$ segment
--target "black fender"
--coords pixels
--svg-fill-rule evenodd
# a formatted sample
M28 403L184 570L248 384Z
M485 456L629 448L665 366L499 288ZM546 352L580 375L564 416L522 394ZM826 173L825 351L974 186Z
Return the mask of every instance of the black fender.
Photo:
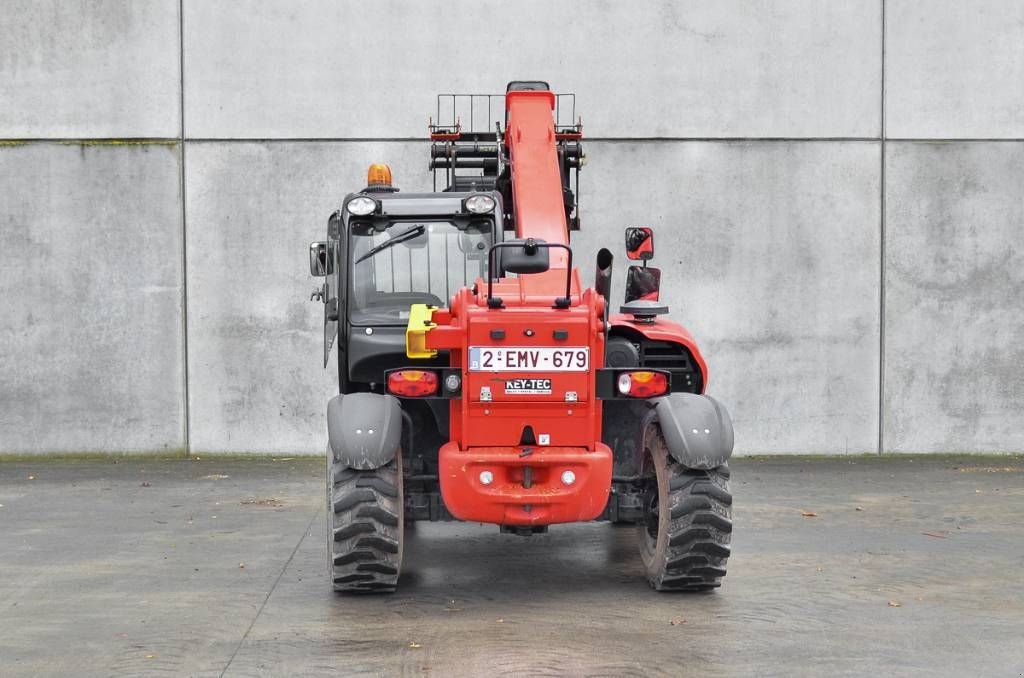
M327 420L330 451L335 461L347 467L359 470L369 470L382 467L394 459L400 447L403 417L399 400L393 396L370 393L338 394L329 401L327 409Z
M710 470L722 465L731 457L734 445L734 433L731 419L723 404L709 396L678 392L656 399L655 413L669 451L673 458L686 468L701 470Z

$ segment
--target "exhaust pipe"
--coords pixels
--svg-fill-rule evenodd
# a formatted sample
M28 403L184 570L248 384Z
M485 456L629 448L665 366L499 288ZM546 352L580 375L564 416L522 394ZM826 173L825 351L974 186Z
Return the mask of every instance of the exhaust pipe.
M611 304L610 294L611 292L612 268L614 256L608 248L602 248L597 252L596 263L596 271L595 290L604 297L606 303L605 308L604 320L607 321Z

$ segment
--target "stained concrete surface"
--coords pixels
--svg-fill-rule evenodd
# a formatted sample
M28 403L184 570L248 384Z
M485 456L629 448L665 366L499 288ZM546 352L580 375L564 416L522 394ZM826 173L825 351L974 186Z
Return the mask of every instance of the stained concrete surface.
M229 143L209 142L189 148L186 186L188 193L187 217L189 386L191 448L195 453L227 452L312 453L323 449L326 400L337 391L335 360L323 369L323 304L310 302L310 292L323 281L309 276L307 249L309 241L326 239L328 216L340 207L344 196L365 186L367 164L377 161L392 163L396 184L408 190L431 190L430 175L425 169L428 148L426 143L352 142L306 144Z
M183 283L180 172L180 147L166 144L50 144L0 145L0 394L0 453L40 452L125 451L156 452L181 449L185 446L184 357L182 291Z
M1019 676L1024 663L1024 457L795 458L734 460L735 545L723 589L708 595L657 594L643 582L633 529L594 524L554 527L549 534L524 540L478 524L418 524L409 530L400 592L385 597L342 597L329 593L325 565L322 461L314 459L77 460L21 459L0 464L0 675L401 675L950 675Z
M594 249L605 244L621 254L621 228L631 222L657 225L667 301L700 342L712 366L711 392L723 398L737 417L738 453L816 452L903 451L1022 451L1019 364L1022 307L1003 294L1019 287L1019 176L1024 102L1024 10L1016 0L859 0L855 2L574 2L376 3L371 11L354 2L143 0L10 0L0 16L0 223L0 317L0 452L192 448L195 452L319 453L331 371L318 368L320 308L310 303L304 251L343 192L361 184L366 164L387 152L402 186L427 185L425 143L387 140L423 137L438 91L496 91L511 77L542 77L577 94L590 163L581 180L585 230L574 238L587 281ZM69 146L66 156L33 139L153 137L179 138L187 190L181 192L173 163L154 171L130 144L92 152ZM107 236L112 244L63 269L49 262L72 254L83 223L91 245ZM963 137L950 151L914 150L891 138ZM139 253L132 266L113 272L108 256L127 257L120 247ZM186 232L187 270L170 276L181 251L180 232ZM944 279L971 283L933 294ZM166 303L188 286L187 307ZM963 148L996 137L1003 145ZM927 234L952 233L949 245ZM882 135L889 165L882 171Z
M352 2L217 2L186 0L184 7L185 120L187 137L323 138L410 137L423 135L438 92L499 92L513 78L547 78L557 90L577 92L577 109L591 133L606 137L729 136L871 136L879 134L881 86L881 5L875 0L835 3L800 0L769 5L751 0L621 3L529 0L511 5L495 0L454 4L377 2L369 12Z
M693 332L711 368L709 392L726 402L737 426L738 453L861 453L878 449L879 144L869 142L588 142L589 161L583 180L595 186L616 185L616 192L584 190L580 201L584 228L572 236L575 258L585 280L591 279L596 249L609 246L617 255L612 299L622 302L627 261L623 253L623 228L641 222L656 227L656 264L664 269L662 296L675 318ZM320 365L322 305L308 302L313 285L304 259L308 241L325 237L326 220L346 192L361 188L369 161L391 162L397 184L405 190L431 190L431 174L425 170L426 144L419 142L205 142L189 148L187 173L190 443L196 453L244 450L277 453L307 453L321 449L325 400L335 391L333 362L325 372ZM647 171L660 168L654 191Z
M1019 188L1024 184L1024 145L997 142L925 143L889 143L886 150L887 208L885 286L885 338L884 439L886 451L904 452L1024 450L1024 376L1020 369L1024 362L1024 253L1019 246L1024 229L1024 205Z
M4 0L0 24L0 138L65 138L172 137L180 135L181 119L180 31L179 0Z
M1024 132L1024 5L1017 0L976 0L969 2L954 0L888 0L884 5L886 16L885 88L886 132L891 137L920 138L1023 138Z
M629 224L655 227L655 257L651 264L662 269L662 300L668 304L671 317L691 330L709 365L708 393L726 403L737 427L737 453L863 453L877 450L880 288L879 183L880 144L872 142L661 142L606 142L586 144L589 161L581 180L588 186L615 186L613 191L581 189L582 231L573 234L574 255L586 281L592 280L596 251L609 246L617 259L612 298L621 304L625 281L624 230Z

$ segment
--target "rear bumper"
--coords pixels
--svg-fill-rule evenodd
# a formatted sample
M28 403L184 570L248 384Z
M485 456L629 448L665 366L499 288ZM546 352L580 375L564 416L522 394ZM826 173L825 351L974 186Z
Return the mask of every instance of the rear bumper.
M601 514L607 503L612 477L612 453L608 446L597 442L595 450L565 447L533 447L528 456L521 456L523 447L480 447L461 450L450 441L439 450L439 478L443 499L450 513L460 520L522 526L551 524L592 520ZM493 483L484 486L480 481L480 473L486 470L494 475ZM566 486L561 475L568 470L575 474L575 482Z

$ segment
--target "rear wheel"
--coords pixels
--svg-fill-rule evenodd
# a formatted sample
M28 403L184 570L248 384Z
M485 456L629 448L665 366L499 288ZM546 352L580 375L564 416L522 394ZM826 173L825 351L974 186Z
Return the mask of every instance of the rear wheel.
M705 591L721 586L730 552L732 526L731 513L732 498L729 488L729 472L727 464L708 471L684 468L669 455L660 426L653 424L647 435L646 470L650 472L644 487L644 519L638 526L642 559L650 585L657 590Z
M333 455L328 448L327 500L328 504L328 557L334 591L351 592L393 592L397 585L402 562L403 498L401 456L400 451L390 463L378 469L362 471L344 467L333 459Z

